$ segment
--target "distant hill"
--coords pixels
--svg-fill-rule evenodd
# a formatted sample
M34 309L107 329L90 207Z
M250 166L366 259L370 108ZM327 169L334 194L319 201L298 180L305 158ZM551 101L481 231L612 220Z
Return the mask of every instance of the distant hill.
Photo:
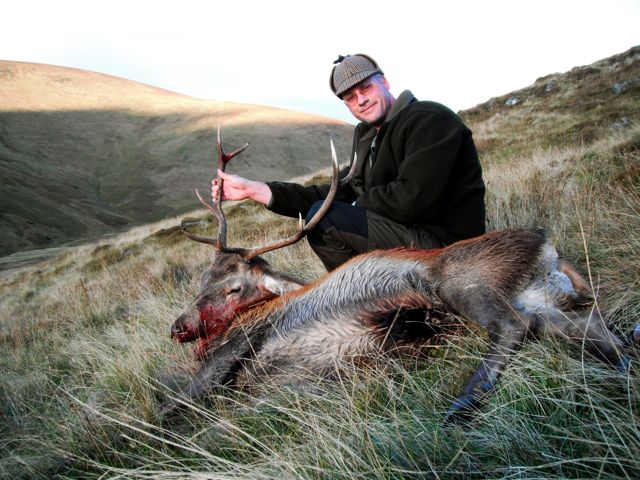
M206 192L215 164L215 141L217 125L221 124L224 144L229 150L250 141L252 146L228 168L233 172L264 179L286 179L314 172L330 164L329 137L335 138L341 161L346 162L350 147L352 127L346 123L324 117L255 105L200 100L124 79L93 72L40 64L0 61L0 169L2 177L0 188L0 255L27 249L53 246L74 240L88 238L185 212L199 206L193 188Z

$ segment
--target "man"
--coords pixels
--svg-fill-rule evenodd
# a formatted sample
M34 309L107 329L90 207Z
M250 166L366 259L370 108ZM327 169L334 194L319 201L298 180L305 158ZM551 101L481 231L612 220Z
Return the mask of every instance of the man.
M308 234L308 241L327 269L332 270L352 257L372 249L408 246L430 249L482 234L485 230L484 184L479 160L471 132L454 112L435 102L418 101L407 89L396 98L391 94L389 83L375 60L364 54L338 57L330 77L330 87L360 122L354 130L352 158L357 162L356 171L349 184L341 187L334 203L317 227ZM328 192L328 185L305 187L294 183L278 182L263 183L219 172L224 181L223 199L238 200L249 198L264 204L269 209L279 214L296 217L302 212L310 219ZM217 194L217 181L213 181L213 196Z

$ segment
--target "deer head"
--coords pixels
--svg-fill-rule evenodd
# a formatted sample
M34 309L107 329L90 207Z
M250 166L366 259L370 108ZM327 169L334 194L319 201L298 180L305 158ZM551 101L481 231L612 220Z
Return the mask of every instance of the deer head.
M241 312L289 291L302 287L304 283L294 277L275 270L258 255L290 245L302 239L307 232L315 227L329 208L335 196L338 185L338 163L333 143L331 143L333 170L331 188L322 206L311 220L304 225L301 218L298 231L287 239L275 241L264 246L251 249L231 248L226 245L227 223L222 207L223 179L218 178L219 186L218 197L212 206L204 200L196 189L196 194L202 204L213 213L218 220L219 229L217 237L202 236L187 231L184 223L182 227L183 233L192 240L212 245L214 250L212 262L202 275L199 293L191 304L174 322L171 329L171 337L180 342L187 342L198 340L197 354L200 359L205 358L230 325L233 319ZM247 148L247 144L229 154L225 153L221 145L220 132L218 127L217 143L218 155L218 168L224 171L228 162Z

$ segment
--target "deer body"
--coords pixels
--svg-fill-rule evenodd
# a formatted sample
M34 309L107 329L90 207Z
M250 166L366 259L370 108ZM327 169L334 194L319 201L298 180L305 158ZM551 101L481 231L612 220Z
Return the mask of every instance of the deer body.
M447 311L459 314L487 329L492 345L483 362L470 380L448 415L455 415L473 408L496 383L509 357L522 343L528 334L559 336L585 342L586 347L599 358L615 366L624 367L626 358L620 353L621 341L606 329L601 318L589 309L581 314L570 311L584 298L586 285L573 269L559 260L554 247L546 241L543 231L522 229L492 232L476 239L460 242L444 249L427 251L404 249L376 251L361 255L313 283L287 292L241 314L232 322L223 336L222 345L208 352L198 374L182 393L191 398L200 397L213 387L232 382L239 386L249 386L269 381L288 382L305 372L323 376L332 375L337 361L357 361L385 351L415 350L428 343L433 332L429 327L429 319L433 312ZM412 312L416 315L403 316L401 312Z
M534 229L513 229L496 231L437 250L396 249L364 253L308 285L274 269L257 255L299 241L329 207L337 187L337 161L334 154L334 174L330 193L315 217L292 238L252 250L226 248L226 222L218 198L215 209L206 204L220 220L220 235L216 238L201 237L184 231L191 239L214 245L216 252L212 263L203 275L200 292L190 307L173 323L172 336L180 342L199 340L198 357L203 363L192 381L181 390L182 396L193 399L201 397L212 388L230 383L240 386L252 386L266 381L291 382L302 373L325 376L332 374L339 362L365 360L380 352L402 352L419 350L430 343L438 327L438 319L447 313L457 314L486 328L491 347L446 416L450 419L463 418L476 408L486 393L493 389L510 356L521 346L527 336L549 335L578 341L601 360L622 370L628 369L629 359L621 352L622 342L607 329L596 311L575 309L588 299L590 292L586 283L573 267L559 259L555 249L546 239L543 231ZM180 404L180 400L167 400L161 411L168 414ZM231 156L225 156L218 141L222 169Z

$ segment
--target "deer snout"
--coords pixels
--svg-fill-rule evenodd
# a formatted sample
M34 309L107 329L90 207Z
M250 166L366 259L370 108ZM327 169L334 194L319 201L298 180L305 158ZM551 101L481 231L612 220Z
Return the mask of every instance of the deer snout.
M194 315L190 308L189 310L178 317L174 322L171 328L171 338L178 341L180 343L191 342L201 337L203 328L198 315Z

